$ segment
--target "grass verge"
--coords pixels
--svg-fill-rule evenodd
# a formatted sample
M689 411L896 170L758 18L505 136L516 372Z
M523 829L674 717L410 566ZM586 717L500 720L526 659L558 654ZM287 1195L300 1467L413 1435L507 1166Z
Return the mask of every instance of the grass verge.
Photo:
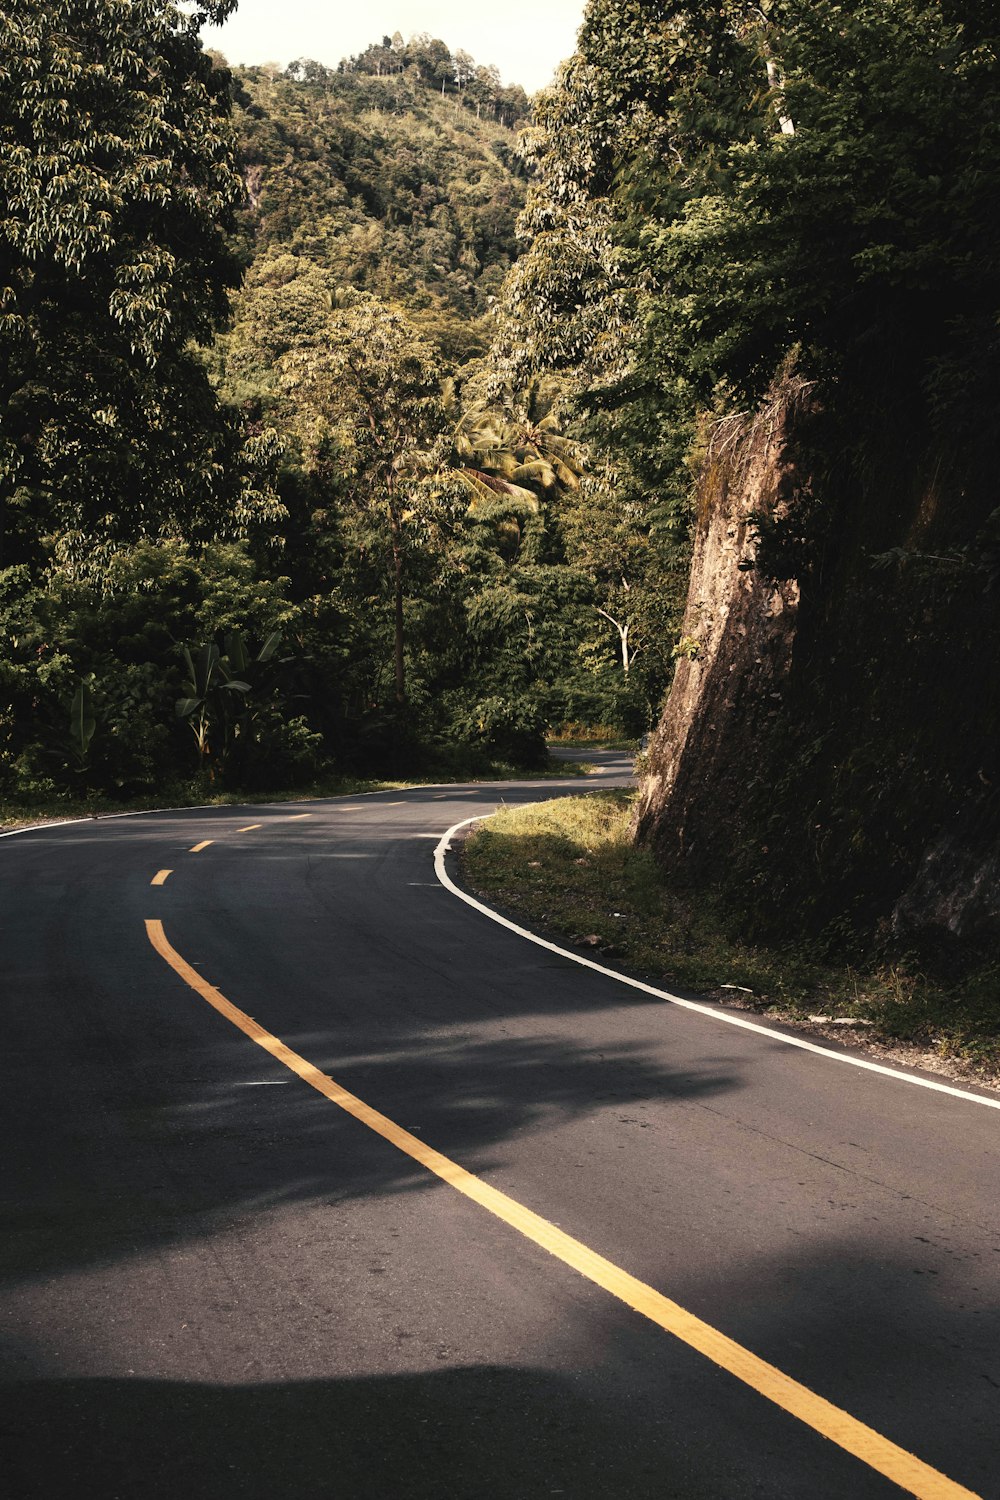
M463 866L469 886L513 914L562 938L566 944L649 981L700 993L707 998L789 1020L841 1042L855 1041L909 1063L1000 1086L1000 962L955 986L945 987L902 965L859 969L818 960L804 945L760 946L729 936L722 914L709 902L670 890L649 854L630 846L628 828L634 792L611 791L503 810L476 828L463 845Z

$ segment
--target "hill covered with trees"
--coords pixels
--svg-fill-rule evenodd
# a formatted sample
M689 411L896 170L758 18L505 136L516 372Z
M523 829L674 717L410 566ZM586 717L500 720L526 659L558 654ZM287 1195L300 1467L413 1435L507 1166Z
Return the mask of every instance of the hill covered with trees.
M40 0L11 13L0 131L4 148L3 307L4 542L0 610L8 648L1 668L0 763L5 793L15 799L87 792L134 797L195 777L214 787L295 785L332 770L476 769L502 760L539 763L545 726L575 719L644 726L665 679L670 649L621 624L611 594L641 590L646 538L607 526L561 378L536 375L502 389L490 377L491 320L516 257L527 173L516 143L528 107L524 92L433 38L387 39L333 68L305 59L286 69L230 69L199 46L199 17L155 0L131 8Z
M479 85L474 72L459 93L455 61L440 41L386 50L395 71L378 74L383 48L376 48L336 70L305 59L280 74L256 67L234 73L234 117L247 190L247 203L240 217L243 257L251 269L250 289L268 280L271 258L286 253L329 274L336 285L358 289L404 306L421 331L440 347L449 367L485 350L488 340L486 313L516 255L515 223L524 201L524 174L516 153L515 128L528 109L524 90ZM452 79L452 91L440 93L440 68Z

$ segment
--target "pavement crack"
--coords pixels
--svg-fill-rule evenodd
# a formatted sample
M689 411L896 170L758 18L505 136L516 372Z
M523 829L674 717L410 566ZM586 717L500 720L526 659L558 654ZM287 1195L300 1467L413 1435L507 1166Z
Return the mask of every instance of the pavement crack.
M872 1185L901 1201L908 1201L989 1235L996 1234L996 1225L980 1222L951 1207L905 1192L882 1179L869 1173L860 1172L857 1168L809 1149L799 1143L750 1124L702 1101L689 1101L691 1107L704 1111L740 1130L783 1147L803 1157L829 1166L855 1180Z

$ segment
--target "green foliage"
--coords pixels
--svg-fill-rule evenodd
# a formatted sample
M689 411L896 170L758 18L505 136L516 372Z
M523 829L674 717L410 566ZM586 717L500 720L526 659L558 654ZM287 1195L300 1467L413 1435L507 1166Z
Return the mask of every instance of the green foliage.
M392 81L398 86L401 79L412 87L418 83L441 93L442 98L452 93L467 110L474 110L478 120L484 114L511 129L528 115L529 100L521 86L504 87L498 70L492 65L478 66L467 52L460 48L453 56L444 42L425 33L414 35L406 43L397 32L393 38L386 37L341 64L340 74L363 75ZM329 71L312 62L302 61L292 65L291 72L304 79L331 78ZM394 98L387 90L382 98Z
M647 0L590 0L576 58L542 105L532 147L538 170L525 218L534 241L513 276L498 349L501 373L537 359L575 381L591 447L625 480L616 500L638 501L639 532L671 549L692 477L709 452L702 434L749 421L776 373L796 368L811 387L811 414L797 414L777 511L757 517L759 572L800 584L799 624L790 679L767 711L728 692L713 727L713 757L697 796L704 811L690 878L724 887L745 920L779 933L805 927L835 946L853 940L891 946L893 908L929 851L961 828L976 849L994 828L999 712L993 685L997 629L988 583L995 575L996 410L1000 396L1000 265L995 234L1000 43L995 7L921 0L695 5Z
M538 706L521 696L509 697L492 696L479 699L453 716L449 727L454 738L480 753L485 763L500 761L531 769L546 766L547 752L545 744L545 721Z
M181 647L186 641L225 638L236 653L240 637L267 641L276 630L292 642L302 638L302 613L284 594L289 580L261 581L246 550L236 545L210 547L198 556L180 542L144 543L112 557L103 590L88 581L57 574L45 588L32 588L25 568L0 572L0 630L8 646L0 665L0 774L5 792L13 796L44 778L52 789L78 790L81 784L114 795L140 794L180 775L191 763L189 731L175 713L175 701L184 695ZM276 676L255 682L254 714L278 702L294 717L299 688L293 665L284 662L278 674L272 645L269 667ZM82 681L88 690L79 708L89 710L98 726L84 747L74 731L72 755L67 756L67 715ZM256 774L254 764L266 750L256 717L226 775ZM233 657L244 670L246 651Z
M219 726L223 740L222 760L228 747L229 732L234 715L231 705L231 695L249 693L250 684L232 676L230 659L223 657L216 643L212 642L199 649L194 658L187 646L182 647L182 655L188 674L181 686L188 695L178 699L175 706L178 717L188 722L194 735L198 752L199 770L204 772L206 759L211 754L209 734Z
M206 344L227 311L227 292L238 272L224 238L242 191L229 115L228 77L214 69L198 43L199 20L232 7L215 5L185 16L165 0L54 0L20 0L0 9L0 345L0 565L57 556L65 567L92 569L122 540L185 528L190 535L237 534L259 515L273 520L266 491L242 482L239 426L221 412L192 343Z
M863 0L846 7L829 0L807 6L782 0L760 7L737 1L713 8L632 0L592 0L581 36L591 137L601 145L621 225L617 237L627 264L646 277L640 366L686 382L694 405L709 406L721 381L736 399L757 400L790 348L799 347L804 368L825 380L824 397L865 382L851 416L862 421L872 393L900 381L945 433L956 421L969 430L968 397L991 406L996 396L997 352L993 311L999 265L990 228L995 188L998 37L994 17L978 6Z
M408 554L432 518L434 493L420 483L436 469L433 448L442 424L437 362L433 348L424 342L401 314L365 294L350 294L328 315L315 344L290 349L280 362L280 381L294 393L304 441L315 464L334 443L344 491L360 543L384 554L393 611L395 697L399 704L405 701L404 608Z
M215 787L301 780L325 764L410 770L427 756L472 770L519 758L538 765L545 725L572 717L646 719L650 706L603 648L594 567L570 512L583 503L588 457L568 414L561 384L534 380L490 396L486 372L468 361L486 348L490 307L514 261L525 174L510 131L525 115L524 93L429 37L373 49L335 72L310 62L230 72L200 49L198 27L211 5L188 16L162 0L61 0L54 5L19 7L3 62L0 258L0 395L4 450L0 591L0 779L7 794L143 796L200 766Z
M193 651L185 644L180 650L186 673L175 709L178 718L187 723L196 739L199 778L213 783L218 772L225 784L250 787L282 783L290 785L314 777L322 766L322 736L310 728L305 715L289 716L287 669L292 658L277 658L283 632L272 631L253 655L242 631L234 629L225 635L224 650L213 640Z
M475 366L447 379L456 358L484 342L478 320L514 255L513 222L524 191L510 168L510 134L489 120L464 113L472 83L439 97L441 76L416 73L390 42L336 72L302 61L282 77L260 69L240 73L249 206L242 223L251 263L232 327L215 348L220 389L281 431L285 468L280 494L290 512L283 559L313 611L308 672L316 721L339 756L390 765L401 748L417 756L419 742L481 738L477 705L488 700L536 725L574 713L649 718L643 689L623 693L613 659L588 645L603 633L585 568L567 567L565 508L579 489L587 456L566 423L560 384L530 380L524 389L490 395L488 374ZM325 599L337 600L335 638L321 624ZM449 65L446 52L428 42L433 65Z
M77 686L70 708L69 724L74 753L77 759L77 770L86 770L90 745L97 726L91 683L83 679Z
M425 83L418 69L379 77L350 68L338 73L311 62L298 62L281 76L260 68L238 70L236 111L248 200L239 220L246 258L288 254L325 272L331 286L352 287L405 306L424 336L437 345L449 367L484 349L486 311L515 255L514 222L523 200L523 186L514 170L511 130L488 114L477 120L462 107L470 96L440 98L440 81ZM245 313L237 306L237 335Z

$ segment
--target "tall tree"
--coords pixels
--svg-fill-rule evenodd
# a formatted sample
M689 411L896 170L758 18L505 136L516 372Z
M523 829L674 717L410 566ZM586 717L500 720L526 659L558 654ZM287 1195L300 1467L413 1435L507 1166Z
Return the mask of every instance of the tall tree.
M229 477L240 436L223 418L192 344L206 344L227 312L227 289L238 277L225 237L243 190L230 121L229 76L202 51L198 28L231 12L235 0L208 0L191 11L157 0L0 0L0 560L39 560L49 537L65 564L84 567L115 541L182 527L197 533L237 529Z
M714 678L705 657L697 706L684 694L696 674L683 674L653 751L641 832L691 877L695 870L786 930L794 914L816 930L888 932L891 922L947 923L949 941L996 909L996 608L985 589L996 572L996 415L1000 399L1000 262L995 234L1000 46L997 8L977 0L780 0L700 6L668 0L590 0L580 38L591 136L608 145L613 244L646 281L638 301L630 385L595 394L611 411L646 411L645 427L698 433L687 457L675 446L673 471L682 479L698 472L702 550L690 603L694 652L705 577L728 580L716 617L733 625ZM798 601L787 674L767 645L773 583ZM729 537L746 535L747 552L727 575L711 527L729 515ZM671 757L684 745L690 750L683 777ZM756 674L771 662L773 693Z
M404 611L408 552L422 515L417 487L436 467L434 444L442 426L439 363L435 352L398 311L372 297L349 293L330 314L319 338L310 346L290 350L280 361L282 381L294 391L306 442L318 452L334 446L344 491L352 508L378 542L387 543L393 624L395 697L399 706L406 702Z

